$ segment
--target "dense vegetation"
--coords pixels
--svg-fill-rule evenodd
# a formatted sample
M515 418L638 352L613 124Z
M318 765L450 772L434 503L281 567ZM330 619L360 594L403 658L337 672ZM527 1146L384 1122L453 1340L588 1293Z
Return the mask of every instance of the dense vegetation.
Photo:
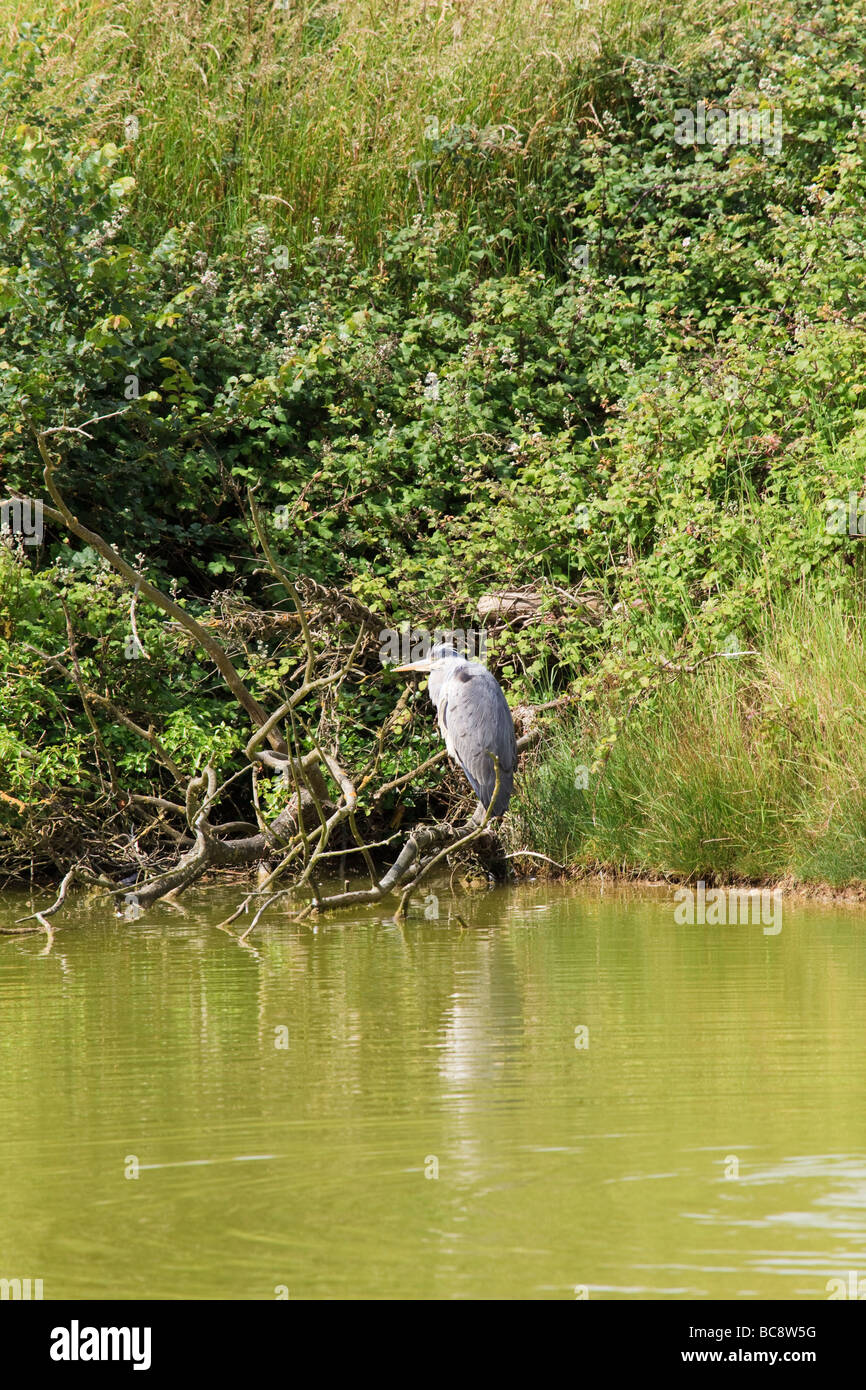
M74 513L225 636L246 681L263 698L293 679L300 655L251 535L246 489L254 487L283 567L380 615L384 626L475 628L482 595L525 589L534 611L494 625L491 658L516 702L561 701L515 802L512 842L564 860L634 870L850 881L862 877L866 780L858 756L866 699L860 535L827 522L866 483L866 179L861 6L786 0L772 13L737 5L606 10L567 5L264 5L131 4L111 26L95 5L10 6L0 57L0 455L4 494L45 495L34 430L97 423L53 436L58 480ZM130 647L130 591L94 553L48 525L42 546L0 546L0 853L11 872L64 867L85 824L124 820L115 785L160 793L152 745L80 699L81 682L159 738L167 755L190 772L208 757L228 772L249 730L207 662L151 607L138 605L143 660ZM351 760L403 688L374 672L321 714ZM683 139L676 113L714 107L750 118L746 139ZM422 705L388 752L391 769L406 768L431 739ZM352 643L351 602L332 618L334 639Z

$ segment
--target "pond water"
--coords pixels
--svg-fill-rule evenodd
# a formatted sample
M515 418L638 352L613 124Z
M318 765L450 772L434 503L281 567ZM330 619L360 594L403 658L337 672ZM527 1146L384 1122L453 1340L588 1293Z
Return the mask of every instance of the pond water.
M449 895L441 891L439 920L425 919L422 902L402 930L381 909L304 925L274 911L244 948L217 926L242 895L225 887L186 898L185 916L161 906L136 923L117 919L100 904L79 902L59 918L55 939L0 937L0 1278L42 1278L44 1298L431 1299L826 1298L829 1278L866 1277L866 908L785 905L783 927L678 925L671 891L624 892L538 883L461 898L466 930L448 916ZM0 926L23 914L27 900L0 897Z

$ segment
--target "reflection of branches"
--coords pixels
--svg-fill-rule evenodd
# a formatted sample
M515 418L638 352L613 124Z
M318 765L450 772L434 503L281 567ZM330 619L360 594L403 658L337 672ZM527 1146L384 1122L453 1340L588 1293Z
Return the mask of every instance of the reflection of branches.
M0 934L13 935L46 932L51 939L53 929L47 919L55 914L65 903L69 889L77 881L113 890L114 886L110 881L89 871L84 865L77 863L68 870L61 882L57 897L52 905L16 920L15 926L8 928L0 928ZM32 929L23 925L33 920L39 921L40 926ZM20 926L20 931L15 929Z

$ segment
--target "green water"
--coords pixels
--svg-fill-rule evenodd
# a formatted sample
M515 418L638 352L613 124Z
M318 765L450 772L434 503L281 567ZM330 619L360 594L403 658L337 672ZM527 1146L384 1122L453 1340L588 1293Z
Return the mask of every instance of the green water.
M591 1298L825 1299L830 1276L866 1275L866 909L788 908L778 936L753 926L679 927L667 892L634 896L534 884L476 896L459 904L470 930L439 920L413 916L402 931L381 910L309 927L274 915L246 949L215 927L239 895L223 889L189 899L184 917L164 907L131 924L85 904L65 913L49 951L43 937L0 940L0 1277L42 1278L45 1298L275 1298L436 1298L572 1299L583 1285ZM0 898L0 925L22 914L21 898Z

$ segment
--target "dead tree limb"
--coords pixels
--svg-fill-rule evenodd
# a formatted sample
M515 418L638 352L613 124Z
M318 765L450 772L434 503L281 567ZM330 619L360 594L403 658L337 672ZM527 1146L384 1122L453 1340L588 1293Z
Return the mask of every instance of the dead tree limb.
M270 869L255 893L248 894L229 922L259 899L253 921L243 934L244 940L276 900L301 892L311 896L299 916L373 903L397 894L397 918L404 916L412 894L448 855L473 843L487 832L490 810L462 824L441 823L414 827L391 866L383 872L377 868L373 851L393 841L365 837L359 818L359 795L377 777L388 733L405 709L406 694L381 726L362 771L348 770L340 753L340 738L320 719L316 728L308 727L306 713L311 707L334 708L342 685L356 673L359 654L380 621L367 609L363 614L339 612L340 620L358 622L353 646L314 635L301 588L280 566L252 491L248 502L255 536L271 574L285 590L297 617L303 653L291 688L270 712L248 689L219 640L179 604L147 580L125 560L107 541L79 521L67 504L54 476L58 464L46 440L60 430L36 431L45 485L54 506L43 506L46 515L97 551L132 589L131 624L137 642L135 607L138 596L153 604L182 628L211 660L254 727L244 747L244 765L221 782L210 764L188 778L167 754L154 730L144 729L121 712L109 698L89 689L80 671L71 628L67 623L72 670L60 658L37 652L77 688L100 747L94 710L100 707L146 740L176 783L170 796L129 796L129 805L174 817L173 837L181 856L169 867L154 873L152 865L143 865L147 877L131 896L145 909L162 899L172 902L214 868L248 868L267 859ZM369 877L369 886L330 893L323 886L325 871L338 853L360 853ZM236 820L216 825L212 818L228 788L249 772L256 825ZM291 793L285 806L268 821L259 800L258 775L265 769L282 774ZM444 748L408 773L392 778L372 794L374 806L447 757ZM57 903L35 918L46 918L59 909L77 875L93 882L77 865L65 875ZM114 897L127 890L99 879ZM534 730L517 745L525 748L538 737ZM334 848L336 835L343 836L343 848ZM495 797L500 784L497 762ZM113 789L117 782L109 761ZM353 847L344 847L350 832Z

